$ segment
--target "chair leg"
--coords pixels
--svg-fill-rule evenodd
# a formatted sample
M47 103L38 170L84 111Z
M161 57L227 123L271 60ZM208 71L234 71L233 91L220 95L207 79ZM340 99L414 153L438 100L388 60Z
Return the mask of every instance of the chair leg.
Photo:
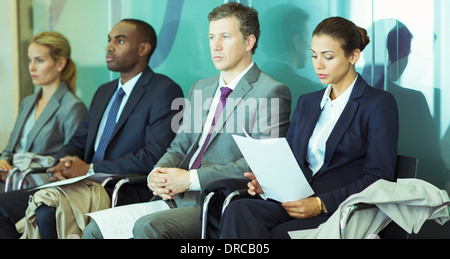
M20 173L20 169L16 167L14 167L8 174L6 179L5 182L5 188L4 192L10 192L8 191L13 190L12 185L12 180L17 173Z
M205 198L203 205L202 222L202 228L201 239L206 239L207 222L208 206L210 201L215 194L214 192L210 192Z
M354 205L350 205L343 211L341 215L340 226L340 237L341 239L345 239L346 237L346 230L348 222L350 218L357 208L358 207Z

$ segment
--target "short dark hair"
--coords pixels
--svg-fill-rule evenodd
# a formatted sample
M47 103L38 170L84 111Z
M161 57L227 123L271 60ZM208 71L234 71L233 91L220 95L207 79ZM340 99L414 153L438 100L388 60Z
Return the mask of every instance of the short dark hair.
M157 46L157 36L155 31L153 27L149 24L143 21L135 19L124 19L120 21L135 25L138 37L138 40L142 43L146 43L146 42L150 43L151 47L150 53L149 53L148 57L148 61L150 61L150 59L154 52Z
M317 26L313 33L313 36L326 35L334 38L340 42L342 47L346 54L346 55L350 55L356 49L360 49L362 52L370 42L367 31L363 28L356 26L353 22L341 17L332 17L324 20Z
M218 7L213 10L208 16L208 21L215 21L223 18L236 17L240 24L240 30L246 40L250 35L254 35L256 39L252 52L254 54L258 46L258 42L260 37L260 25L258 16L258 12L254 8L245 6L239 3L235 2L229 2Z
M409 54L411 50L411 44L413 36L409 29L405 25L399 21L397 21L396 25L392 28L387 37L387 47L389 56L389 60L391 63L401 58L404 58L405 53Z

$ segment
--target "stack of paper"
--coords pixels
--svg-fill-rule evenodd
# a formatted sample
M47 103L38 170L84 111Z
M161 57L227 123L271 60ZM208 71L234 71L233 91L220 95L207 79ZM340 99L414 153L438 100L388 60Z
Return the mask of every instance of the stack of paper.
M294 201L309 197L314 193L305 177L294 156L285 138L256 140L248 136L245 137L234 135L234 138L240 150L256 177L264 192L264 196L280 202Z

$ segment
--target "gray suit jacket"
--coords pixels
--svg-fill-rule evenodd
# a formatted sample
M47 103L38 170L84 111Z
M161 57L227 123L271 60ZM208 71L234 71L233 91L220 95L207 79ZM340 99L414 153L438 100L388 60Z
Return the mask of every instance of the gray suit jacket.
M202 190L214 181L229 178L243 178L244 172L251 171L249 167L238 148L232 135L244 135L243 128L254 138L284 137L288 129L291 103L291 97L289 89L284 85L276 81L260 70L255 64L240 81L229 97L222 116L222 120L219 119L203 157L202 167L197 172ZM219 84L220 74L196 82L192 87L183 114L183 122L180 129L170 147L163 157L158 162L155 167L176 167L188 170L190 161L198 148L204 122L208 114L211 103ZM200 192L187 192L178 196L177 205L182 200L194 200L199 203Z
M82 120L87 114L87 109L84 103L78 99L75 95L70 92L64 81L58 88L49 101L47 105L32 128L27 137L27 143L25 148L25 152L29 152L44 156L54 156L62 148L64 144L68 142ZM1 159L5 159L11 164L16 147L21 137L21 131L42 90L37 93L26 97L21 103L18 116L7 146L3 152Z

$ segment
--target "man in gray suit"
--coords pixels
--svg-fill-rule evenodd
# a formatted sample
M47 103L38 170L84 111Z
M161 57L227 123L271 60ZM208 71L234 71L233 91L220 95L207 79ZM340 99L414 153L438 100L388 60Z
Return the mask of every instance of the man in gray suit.
M234 2L217 7L209 16L210 28L209 36L212 59L220 74L196 82L191 88L188 101L183 113L183 123L171 146L159 161L148 177L149 185L154 194L166 201L171 209L154 213L141 218L134 224L134 238L200 238L201 230L200 212L201 193L207 185L219 179L234 178L243 178L243 173L250 170L231 135L244 135L243 128L254 138L283 137L286 133L289 122L291 98L289 89L262 72L253 61L252 57L255 51L260 33L257 10ZM84 238L101 237L101 233L95 223L91 223L84 231Z

